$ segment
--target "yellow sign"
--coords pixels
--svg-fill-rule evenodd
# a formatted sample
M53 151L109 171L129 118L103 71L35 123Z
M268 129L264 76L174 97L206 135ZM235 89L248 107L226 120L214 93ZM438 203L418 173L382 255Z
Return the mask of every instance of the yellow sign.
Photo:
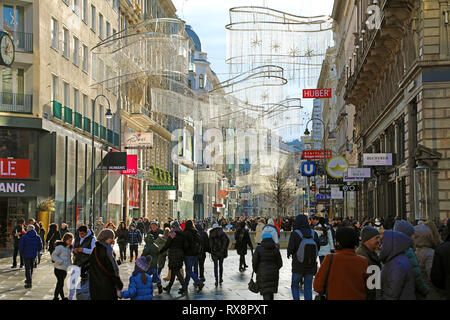
M346 158L342 156L333 156L332 158L327 161L327 164L326 168L327 172L331 177L336 178L343 178L349 166L348 162Z

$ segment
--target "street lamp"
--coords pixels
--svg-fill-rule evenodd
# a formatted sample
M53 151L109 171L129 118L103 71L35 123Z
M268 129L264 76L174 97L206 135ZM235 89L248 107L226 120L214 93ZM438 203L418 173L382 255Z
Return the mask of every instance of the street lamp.
M94 134L95 112L95 106L96 102L99 97L104 97L108 103L108 107L107 111L105 115L107 119L111 119L113 116L112 111L111 113L110 103L108 99L105 95L101 94L95 98L92 107L92 141L91 150L92 154L91 177L91 226L94 227L95 217L95 161L94 138Z

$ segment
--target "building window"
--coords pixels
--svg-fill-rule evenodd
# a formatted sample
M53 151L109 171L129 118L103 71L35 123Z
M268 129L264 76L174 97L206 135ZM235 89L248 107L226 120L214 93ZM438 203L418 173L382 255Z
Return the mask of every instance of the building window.
M54 101L58 101L59 84L58 77L52 74L52 78L51 95L51 100Z
M99 37L100 39L104 39L104 21L103 21L104 19L102 14L99 14Z
M80 6L79 1L81 0L71 0L73 1L72 4L73 12L77 15L79 16L80 12Z
M96 32L96 10L95 6L91 5L91 30L94 32Z
M73 63L77 66L79 66L79 40L78 38L74 36L73 39Z
M61 0L68 6L69 6L69 0Z
M398 126L397 131L398 129L397 144L397 164L401 164L404 162L405 158L405 124L403 116L399 122L398 121Z
M94 80L98 79L97 78L97 71L96 60L96 56L93 52L92 54L91 59L92 68L91 73L91 78Z
M63 102L64 106L70 107L70 99L69 84L65 82L64 83L64 91Z
M64 28L63 29L63 56L69 59L70 54L69 51L69 45L70 47L69 40L69 33L68 29Z
M200 89L204 89L204 75L202 74L200 75L199 76L199 87Z
M113 9L117 11L117 10L119 7L119 0L114 0L113 7Z
M88 0L83 0L82 13L82 18L83 22L88 23Z
M86 73L88 73L88 47L84 45L83 44L82 55L82 70Z
M109 38L111 35L111 26L109 22L106 22L106 38Z
M59 49L59 32L58 21L53 18L51 20L51 47L56 50L58 51Z
M99 75L98 76L98 81L101 82L104 80L104 64L103 60L99 59L98 68Z
M88 103L89 99L88 99L87 95L83 94L83 102L82 100L83 106L83 113L84 117L88 117L88 111L89 113L88 107Z
M73 95L74 101L74 111L79 113L80 110L79 105L79 90L74 88L73 91L74 97Z

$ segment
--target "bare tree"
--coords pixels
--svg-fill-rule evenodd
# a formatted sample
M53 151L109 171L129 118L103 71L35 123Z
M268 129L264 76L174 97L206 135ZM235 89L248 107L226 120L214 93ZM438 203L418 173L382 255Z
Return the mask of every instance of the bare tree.
M294 201L294 197L296 190L294 186L290 182L291 174L286 168L280 169L275 173L267 178L269 183L267 193L269 200L275 204L277 208L277 213L278 217L286 215L287 209L291 206Z

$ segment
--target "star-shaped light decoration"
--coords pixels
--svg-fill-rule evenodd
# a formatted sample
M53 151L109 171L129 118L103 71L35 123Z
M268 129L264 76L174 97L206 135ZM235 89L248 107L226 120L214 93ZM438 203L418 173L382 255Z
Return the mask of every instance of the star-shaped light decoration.
M262 40L259 40L257 36L256 38L251 41L251 45L252 47L261 46L262 42Z
M313 55L313 50L309 48L308 48L305 53L305 56L309 58L311 58Z
M267 92L265 92L261 95L261 99L264 101L266 101L268 98L269 97Z
M276 42L272 44L272 48L274 51L278 51L280 48L280 44Z
M290 57L291 56L293 58L294 58L300 54L300 50L298 48L294 47L295 48L291 48L288 53Z

